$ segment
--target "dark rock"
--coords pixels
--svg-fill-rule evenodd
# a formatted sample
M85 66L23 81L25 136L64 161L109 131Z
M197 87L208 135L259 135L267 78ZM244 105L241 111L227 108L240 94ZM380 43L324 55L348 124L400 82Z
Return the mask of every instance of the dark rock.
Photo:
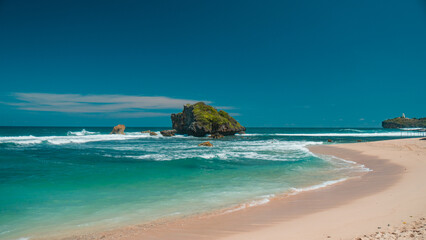
M204 142L197 145L199 146L202 146L213 147L213 144L207 141L208 142Z
M329 142L333 142L334 141L330 139L326 140Z
M173 129L177 130L177 134L185 134L200 137L210 134L218 133L225 136L228 135L233 135L246 129L226 112L222 110L218 111L214 108L201 102L192 105L188 104L184 106L183 112L171 115Z
M242 131L238 132L238 134L246 134L246 132L245 131Z
M212 134L208 137L215 139L219 139L224 137L222 134L218 133L214 133Z
M172 136L176 136L175 135L177 131L173 129L174 130L164 130L159 132L164 136L168 137Z
M362 142L362 140L357 140L357 142Z
M125 125L120 124L116 126L115 126L111 132L110 134L123 134L124 136Z
M151 133L151 131L149 130L145 130L147 131L141 131L141 133Z
M150 132L150 134L149 132L150 136L157 136L158 134L154 132Z

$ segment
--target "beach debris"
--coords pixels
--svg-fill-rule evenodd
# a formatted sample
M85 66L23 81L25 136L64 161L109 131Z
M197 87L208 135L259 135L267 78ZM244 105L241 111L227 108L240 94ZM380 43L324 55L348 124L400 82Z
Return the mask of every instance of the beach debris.
M388 228L386 231L376 232L369 235L364 235L361 237L357 237L353 239L358 240L369 240L400 239L425 239L424 237L426 234L426 229L424 228L426 219L422 217L417 220L410 222L401 222L406 225L396 227ZM391 224L386 224L389 226Z
M145 130L147 131L141 131L141 133L151 133L151 131L149 130Z
M125 125L120 124L116 126L115 126L111 132L110 134L120 134L125 135L124 131L125 129Z
M197 145L200 146L204 146L209 147L213 147L213 144L208 141L206 142L204 142Z
M174 130L166 130L160 131L161 135L168 137L172 136L176 136L175 135L177 131L173 129Z
M149 132L150 136L155 136L159 135L155 132L150 132L150 134Z
M212 134L208 137L215 139L219 139L224 137L222 134L218 133L214 133Z
M327 142L333 142L333 140L329 139L328 138Z

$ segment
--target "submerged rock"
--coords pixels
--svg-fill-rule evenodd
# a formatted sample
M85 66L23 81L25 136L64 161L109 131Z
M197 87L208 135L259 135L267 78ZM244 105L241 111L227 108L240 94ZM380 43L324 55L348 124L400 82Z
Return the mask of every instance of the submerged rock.
M111 132L110 134L120 134L124 135L125 125L120 124L116 126L115 126Z
M180 134L185 134L200 137L202 137L208 134L213 134L218 133L225 136L228 135L233 135L239 132L247 130L233 118L229 114L222 110L218 111L214 108L202 102L199 102L193 105L189 104L185 105L183 110L181 113L173 114L171 116L172 124L174 129Z
M329 139L328 138L327 142L333 142L333 140Z
M213 147L213 144L207 141L208 142L204 142L197 145L199 146L202 146Z
M208 137L215 139L219 139L224 137L222 134L218 133L214 133L212 134Z
M141 131L141 133L151 133L151 131L149 130L145 130L147 131Z
M150 136L157 136L158 134L154 132L149 132Z
M168 137L171 136L175 136L175 135L177 131L173 129L174 130L164 130L159 132L164 136Z

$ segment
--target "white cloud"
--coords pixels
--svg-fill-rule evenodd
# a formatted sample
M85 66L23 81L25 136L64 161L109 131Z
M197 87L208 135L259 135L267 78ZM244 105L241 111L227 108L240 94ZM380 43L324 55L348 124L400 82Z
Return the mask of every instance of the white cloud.
M71 94L32 93L13 93L12 95L16 100L13 102L1 102L4 104L15 106L20 110L72 113L110 113L117 116L124 117L145 117L164 116L170 114L163 112L167 109L182 109L184 104L200 102L198 100L182 99L173 98L161 96L142 96L120 95L93 95ZM146 112L146 109L158 111L156 112ZM210 104L209 100L203 102Z

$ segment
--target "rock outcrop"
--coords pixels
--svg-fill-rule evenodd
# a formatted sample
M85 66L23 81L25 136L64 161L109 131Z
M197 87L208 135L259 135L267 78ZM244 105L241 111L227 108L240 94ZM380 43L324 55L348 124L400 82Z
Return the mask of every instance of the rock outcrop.
M209 147L213 147L213 144L207 141L208 142L204 142L197 145L199 146L204 146Z
M213 134L218 133L225 136L228 135L233 135L239 132L247 130L241 125L233 118L229 114L222 110L218 111L214 108L202 102L197 103L192 105L188 104L184 106L183 112L171 115L172 124L174 129L176 130L178 134L186 134L199 137L202 137L208 134Z
M176 136L175 135L177 131L173 129L174 130L164 130L159 132L164 136L168 137L172 136Z
M385 128L426 128L426 118L422 118L418 119L414 118L406 118L404 115L403 117L399 117L391 119L386 120L382 122L382 127Z
M222 134L218 133L213 133L215 134L211 134L209 137L213 139L219 139L224 137Z
M152 130L147 130L145 131L141 131L141 133L147 133L151 136L155 136L159 135L155 132L150 131Z
M120 124L116 126L115 126L111 132L110 134L123 134L124 136L125 125Z

